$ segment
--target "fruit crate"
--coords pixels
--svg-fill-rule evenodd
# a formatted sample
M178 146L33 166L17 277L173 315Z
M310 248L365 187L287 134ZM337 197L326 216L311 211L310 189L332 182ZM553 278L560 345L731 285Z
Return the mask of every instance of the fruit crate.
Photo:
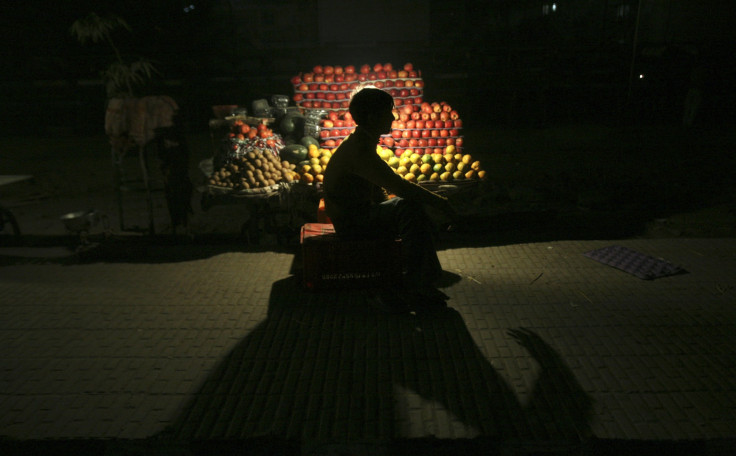
M385 239L373 240L341 240L334 231L333 225L321 223L306 223L301 230L301 241L303 260L303 284L306 289L316 291L333 289L398 287L401 283L402 275L401 244L400 240Z

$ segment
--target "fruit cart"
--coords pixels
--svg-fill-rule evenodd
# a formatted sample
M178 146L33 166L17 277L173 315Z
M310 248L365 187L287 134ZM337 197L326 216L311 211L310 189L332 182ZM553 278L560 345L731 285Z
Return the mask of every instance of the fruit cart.
M395 107L391 132L381 137L375 152L402 178L442 194L455 195L471 191L486 176L481 163L464 150L463 124L458 112L447 102L428 102L423 99L424 82L420 72L410 62L397 69L388 63L374 65L346 66L317 65L310 71L293 76L290 81L293 87L292 106L288 106L289 98L279 95L273 96L269 112L274 114L272 118L248 117L243 109L233 105L213 107L213 112L222 114L209 122L216 154L203 171L207 182L203 187L203 208L226 203L262 204L255 212L262 218L268 218L275 205L264 205L261 200L272 200L286 206L291 216L305 206L312 208L305 213L307 222L318 214L322 181L333 152L356 126L349 112L349 103L353 93L367 86L383 89L393 96Z

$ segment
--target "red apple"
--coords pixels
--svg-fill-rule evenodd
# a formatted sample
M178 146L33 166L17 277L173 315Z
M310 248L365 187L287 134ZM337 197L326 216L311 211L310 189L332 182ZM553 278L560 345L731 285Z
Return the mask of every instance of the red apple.
M409 90L409 92L410 96L414 96L415 97L419 95L419 90L415 88L413 88Z
M421 121L421 113L418 111L414 111L413 113L412 111L411 117L414 121L415 120Z
M314 79L315 82L324 82L325 78L325 75L322 73L317 73L319 74L315 74Z
M446 138L438 138L437 141L437 145L440 147L445 147L446 145Z
M402 138L399 142L399 146L403 148L407 148L408 146L408 142L409 142L407 138Z
M408 76L411 78L417 78L418 76L418 75L417 71L413 70L412 70L408 72Z
M409 147L410 147L414 148L418 146L418 140L415 138L413 138L409 140Z
M411 136L414 138L420 138L421 136L422 130L414 129L411 130Z
M305 73L302 77L303 82L309 83L314 81L314 77L313 73Z
M425 127L425 121L420 118L418 119L414 119L416 120L415 125L416 128L420 129L424 129ZM422 115L418 112L416 114Z
M301 107L306 108L304 109L309 109L313 108L313 103L310 101L304 101L301 103Z
M374 84L375 87L381 89L384 87L384 82L382 81L376 81Z
M327 114L328 118L329 119L334 122L338 120L339 118L339 114L336 112L332 111Z
M325 99L328 100L332 101L336 100L336 94L332 92L329 92L325 94Z
M431 137L436 138L440 136L440 130L436 129L432 129L434 130L431 130Z
M388 71L388 77L392 79L394 79L398 78L398 72L395 70L392 70Z
M377 78L381 80L386 79L386 72L384 71L379 71L375 74L377 74Z
M457 128L462 128L462 120L458 119L453 121L453 126Z
M338 119L334 120L334 126L338 128L342 128L346 125L345 124L344 120L343 120Z
M329 137L331 133L330 132L329 130L321 130L320 133L320 137L323 139L325 139Z
M435 138L429 138L428 141L428 146L431 147L435 147L437 144L437 139Z
M387 72L390 72L393 68L391 63L384 63L383 66L383 70Z
M453 127L453 121L448 120L444 122L443 125L444 128L448 129Z
M454 145L455 143L455 138L451 137L447 137L449 138L446 138L446 144L449 145Z
M316 92L306 92L304 95L306 99L314 99L316 98L315 93Z
M428 140L425 138L420 138L418 142L419 147L427 147L428 145Z
M408 77L408 72L404 70L399 70L397 76L398 78L402 78L403 79Z
M391 132L391 136L395 139L400 139L402 135L402 134L401 130L395 129L394 128Z
M449 104L445 104L441 106L443 110L444 111L448 113L449 113L453 110L451 106Z
M320 65L315 65L313 69L313 73L317 74L322 73L323 73L324 70L322 66Z
M296 93L292 98L294 102L299 102L303 100L303 94L299 93Z
M401 131L401 137L404 138L409 138L411 137L411 133L410 130L405 130L405 129Z
M440 131L440 135L441 137L445 137L449 136L449 130L445 129L442 129L438 131Z
M388 147L393 147L395 142L393 137L389 136L390 137L383 137L382 140L383 144Z
M453 128L449 130L449 136L451 136L455 137L459 136L459 132L458 130Z
M329 65L325 66L324 66L323 70L325 74L334 74L334 67Z
M361 74L367 74L371 71L371 67L367 64L365 64L361 66L360 71Z
M348 74L354 74L355 72L355 66L351 65L347 65L344 69L344 72Z
M414 86L420 88L424 87L424 83L423 80L419 79L414 82Z
M367 79L367 73L359 73L357 79L361 82L365 82Z
M325 141L324 144L327 148L331 148L336 147L337 143L334 139L329 139Z
M322 126L325 128L332 128L334 127L334 123L332 120L328 119L323 119L322 122Z
M334 69L334 73L337 75L343 74L344 70L342 66L335 66Z
M459 115L456 110L451 110L450 113L450 119L455 120L459 119Z
M449 112L445 111L443 111L439 113L439 117L441 121L445 122L450 120L449 116Z
M439 103L435 102L434 101L431 105L432 109L433 112L438 113L442 111L442 107Z
M299 75L295 75L297 76L293 76L290 80L293 85L297 85L301 83L301 76Z
M341 73L342 74L338 74L336 73L334 77L335 82L343 82L345 79L345 75Z
M403 69L408 72L413 70L413 64L409 62L408 62L404 64Z
M427 129L423 129L419 131L421 131L421 135L423 138L427 138L431 136L431 130Z
M410 116L413 112L414 111L413 106L410 105L406 105L401 108L401 112L405 113L406 115Z
M414 129L415 127L415 121L412 119L410 119L405 122L405 124L407 129Z

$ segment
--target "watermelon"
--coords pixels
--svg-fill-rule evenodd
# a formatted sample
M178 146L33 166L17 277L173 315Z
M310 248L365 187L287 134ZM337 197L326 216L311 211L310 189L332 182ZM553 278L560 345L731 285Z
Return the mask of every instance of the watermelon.
M308 154L308 148L301 144L292 144L288 145L281 149L279 153L281 160L285 160L293 164L297 164L302 161L306 159Z
M305 136L301 138L300 143L307 148L312 144L318 147L319 147L319 143L318 140L313 137L309 136Z

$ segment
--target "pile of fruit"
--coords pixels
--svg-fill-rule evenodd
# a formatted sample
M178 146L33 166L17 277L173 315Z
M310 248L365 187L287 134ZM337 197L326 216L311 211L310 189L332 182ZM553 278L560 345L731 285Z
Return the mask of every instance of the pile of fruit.
M356 69L353 65L342 66L322 65L315 66L311 72L302 73L291 78L291 82L294 88L293 100L300 108L309 109L342 110L348 110L351 93L360 86L368 84L387 91L392 95L396 106L411 104L421 104L424 84L420 71L414 69L411 63L404 64L402 68L394 68L391 63L378 63L372 66L365 64Z
M395 114L396 119L392 124L392 130L390 135L381 136L381 144L390 148L395 148L396 155L401 155L406 149L410 149L419 154L442 153L446 146L455 146L461 153L463 146L463 138L461 134L462 122L457 111L448 103L443 101L434 103L424 102L418 106L414 105L403 106L396 109Z
M454 145L448 145L439 153L427 153L421 154L408 148L398 156L388 148L377 146L377 152L382 159L406 180L417 183L428 182L439 182L470 181L478 179L485 179L486 171L482 169L480 161L474 160L470 154L461 154Z
M330 150L316 146L318 145L310 144L308 147L307 157L298 163L296 167L297 177L300 182L306 184L320 183L323 182L324 174L332 154Z
M230 126L230 131L227 136L229 138L243 141L247 139L253 140L254 139L259 138L272 141L274 140L274 131L264 123L260 123L256 126L252 126L241 119L235 119Z
M269 187L281 182L293 182L298 176L294 171L295 166L286 161L280 161L278 156L268 149L254 149L222 166L209 177L208 184L212 186L236 191L249 190Z

